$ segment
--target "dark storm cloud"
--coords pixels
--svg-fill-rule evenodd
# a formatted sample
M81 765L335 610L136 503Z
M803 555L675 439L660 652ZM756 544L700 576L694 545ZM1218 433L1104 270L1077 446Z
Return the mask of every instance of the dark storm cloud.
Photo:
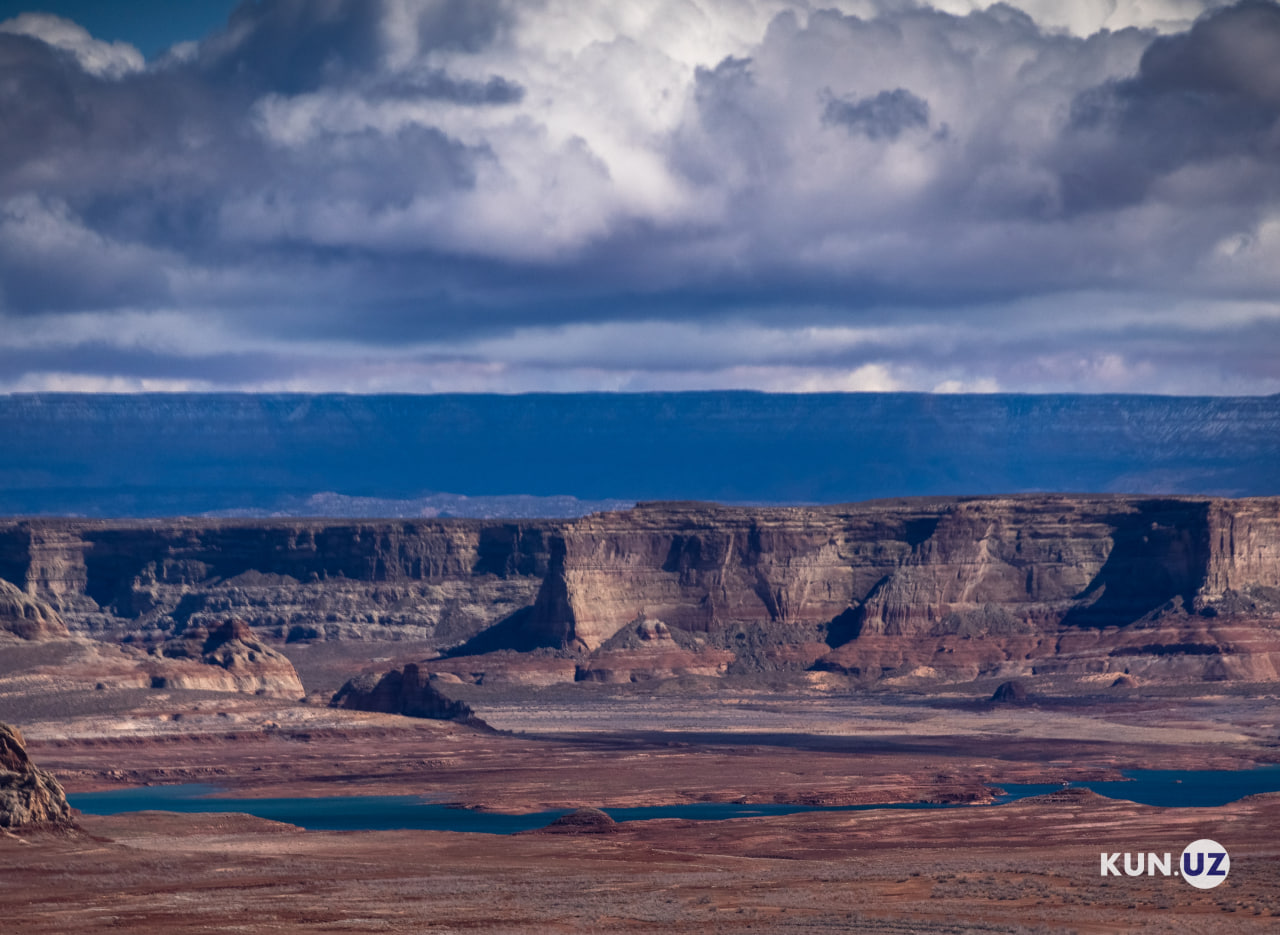
M874 96L851 100L826 96L822 118L825 123L841 126L851 132L863 134L872 140L885 139L894 140L907 130L928 128L929 124L929 103L905 89L883 90Z
M0 262L21 262L33 272L46 267L52 292L64 291L68 270L79 272L118 255L142 256L152 251L153 275L203 259L197 251L218 250L217 210L230 185L265 174L268 153L239 118L247 98L207 85L185 72L170 74L141 73L110 81L81 72L72 60L47 47L19 64L10 52L14 37L0 35L0 115L8 132L0 136L0 194L10 199L0 234L20 237L26 246L19 254L6 251ZM135 296L109 291L79 304L83 308L150 303L168 296L149 287ZM35 286L21 302L6 288L9 311L26 312L43 307ZM78 266L64 251L72 248L85 251ZM31 237L38 215L43 236Z
M513 25L513 9L501 0L438 0L432 3L420 4L417 13L417 29L419 45L424 48L477 53L492 45Z
M1064 149L1078 164L1076 171L1063 170L1070 204L1090 209L1140 202L1161 178L1193 163L1236 162L1223 176L1226 183L1234 173L1238 195L1252 202L1275 199L1277 181L1274 174L1280 152L1280 7L1270 2L1246 2L1202 18L1187 33L1155 39L1143 54L1137 75L1086 91L1075 103Z
M702 184L716 185L725 169L723 158L727 153L753 177L762 178L785 169L785 154L775 128L769 125L768 115L761 107L761 89L751 59L727 57L713 68L699 67L695 72L694 95L698 121L682 129L689 134L705 135L717 145L699 149L696 142L686 147L677 147L677 158L684 157L680 165L690 178Z
M1177 295L1213 303L1275 296L1280 280L1273 259L1280 242L1280 5L1251 1L1211 12L1187 29L1163 36L1135 29L1071 36L1004 4L960 16L886 0L875 15L841 12L732 2L639 4L621 18L608 2L486 0L265 0L241 4L224 29L143 69L125 54L45 21L0 36L0 327L23 321L47 350L26 355L28 371L179 378L189 348L174 322L183 316L217 331L226 348L207 350L191 378L247 386L251 369L291 360L289 345L319 359L432 341L409 365L506 366L483 349L517 332L616 325L623 336L654 321L761 334L764 358L731 341L742 366L892 368L968 378L962 361L982 360L991 375L1015 373L1015 359L1109 360L1129 354L1178 359L1133 331L1096 336L1106 310L1053 301L1072 294L1136 296L1148 311ZM98 315L164 312L172 349L105 354ZM775 329L933 328L928 339L881 332L827 352L808 342L788 350ZM657 340L609 366L662 370L666 351ZM1184 321L1149 311L1178 347L1197 346ZM971 327L962 353L938 342L938 327ZM709 368L736 366L695 341ZM4 366L11 386L22 374L13 348ZM551 370L558 346L549 338L549 354L526 364ZM1035 308L1072 333L1055 339ZM59 345L51 316L74 322ZM520 358L514 344L492 352Z
M1252 102L1273 108L1280 107L1280 59L1276 55L1280 42L1280 9L1273 3L1260 0L1246 0L1234 7L1219 11L1199 21L1187 33L1155 39L1142 57L1139 76L1125 86L1133 96L1172 94L1213 94L1223 101Z

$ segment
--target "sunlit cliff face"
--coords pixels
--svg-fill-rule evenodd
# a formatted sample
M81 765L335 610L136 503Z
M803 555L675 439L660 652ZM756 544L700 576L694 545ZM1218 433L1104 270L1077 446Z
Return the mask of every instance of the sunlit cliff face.
M34 12L0 23L0 110L11 130L0 143L0 389L161 389L532 390L694 388L1258 392L1279 390L1276 290L1280 5L1252 0L1232 6L1191 2L825 3L674 0L646 3L276 0L239 6L223 29L148 62L128 43L100 41L71 21Z

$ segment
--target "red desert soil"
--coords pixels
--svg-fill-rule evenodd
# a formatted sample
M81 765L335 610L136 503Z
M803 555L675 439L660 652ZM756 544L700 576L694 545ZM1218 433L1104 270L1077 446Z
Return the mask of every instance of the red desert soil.
M158 812L80 819L81 831L0 838L0 912L5 932L413 932L972 932L1275 931L1280 913L1280 796L1260 796L1216 809L1157 809L1070 792L1010 806L811 814L714 822L667 820L623 824L609 834L525 834L510 836L413 831L311 832L235 814L184 816ZM30 755L74 792L147 783L213 782L235 796L405 793L503 811L734 800L838 804L880 801L982 801L989 783L1113 777L1124 767L1237 768L1275 760L1274 700L1269 697L1163 699L1074 709L1071 704L1009 708L815 697L783 705L771 696L724 698L601 697L575 718L552 702L494 704L480 714L526 733L512 734L395 716L284 705L270 699L173 693L146 707L113 715L47 719L27 726ZM1102 850L1174 853L1201 836L1228 846L1233 868L1225 885L1203 893L1172 877L1100 878Z
M666 820L627 824L608 835L525 834L514 836L420 832L311 833L242 816L181 816L156 812L83 820L84 833L0 840L0 908L8 932L51 933L110 930L144 933L225 932L753 932L822 933L853 931L948 933L973 932L1275 931L1280 910L1280 812L1274 800L1252 799L1219 809L1160 810L1085 795L999 807L922 812L880 811L700 823ZM1232 870L1228 883L1212 891L1196 890L1173 877L1099 878L1099 841L1112 850L1180 851L1186 842L1208 834L1231 842Z

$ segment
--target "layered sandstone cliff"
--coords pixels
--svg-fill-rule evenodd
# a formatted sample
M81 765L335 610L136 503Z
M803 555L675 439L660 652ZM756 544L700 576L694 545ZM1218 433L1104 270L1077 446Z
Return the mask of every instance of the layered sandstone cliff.
M871 680L958 680L1063 673L1092 678L1274 680L1280 670L1280 501L1045 495L996 498L900 500L815 508L741 508L691 503L651 504L566 522L403 521L358 523L205 521L111 522L33 520L0 525L0 575L55 610L74 632L155 641L239 616L261 640L423 639L449 654L426 665L465 680L508 677L534 684L567 679L615 681L811 667Z
M546 533L557 524L513 524L458 521L401 521L354 523L204 520L126 521L28 520L0 523L0 577L50 604L76 632L119 639L132 635L160 639L187 626L216 626L231 615L279 639L438 639L448 644L470 637L504 615L532 603L547 567Z
M1228 594L1268 586L1279 567L1266 550L1280 540L1280 501L1206 501L1046 496L998 499L889 501L832 508L744 509L675 504L642 505L633 511L589 517L551 541L550 571L540 593L532 623L549 640L597 647L642 611L687 631L716 632L764 622L796 629L820 625L843 627L851 637L1031 632L1046 626L1107 627L1130 623L1174 599L1210 607ZM1215 547L1224 524L1238 521L1247 516L1255 542L1231 553Z

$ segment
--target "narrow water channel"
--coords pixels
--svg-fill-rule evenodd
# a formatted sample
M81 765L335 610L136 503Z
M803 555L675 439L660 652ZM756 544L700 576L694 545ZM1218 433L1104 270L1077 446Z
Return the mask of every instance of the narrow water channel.
M376 830L407 829L508 834L544 827L562 815L564 810L514 814L483 812L430 802L416 796L360 796L265 798L216 798L221 790L211 785L183 784L75 794L68 797L72 805L88 815L105 815L150 810L190 813L240 812L313 830ZM1104 796L1160 807L1217 807L1253 794L1280 791L1280 765L1233 771L1154 770L1125 772L1121 781L1072 783L1073 787L1088 788ZM707 821L825 811L905 810L974 807L925 803L903 803L824 807L782 804L696 803L603 809L618 822L670 818ZM994 807L1063 788L1062 784L1004 784Z

